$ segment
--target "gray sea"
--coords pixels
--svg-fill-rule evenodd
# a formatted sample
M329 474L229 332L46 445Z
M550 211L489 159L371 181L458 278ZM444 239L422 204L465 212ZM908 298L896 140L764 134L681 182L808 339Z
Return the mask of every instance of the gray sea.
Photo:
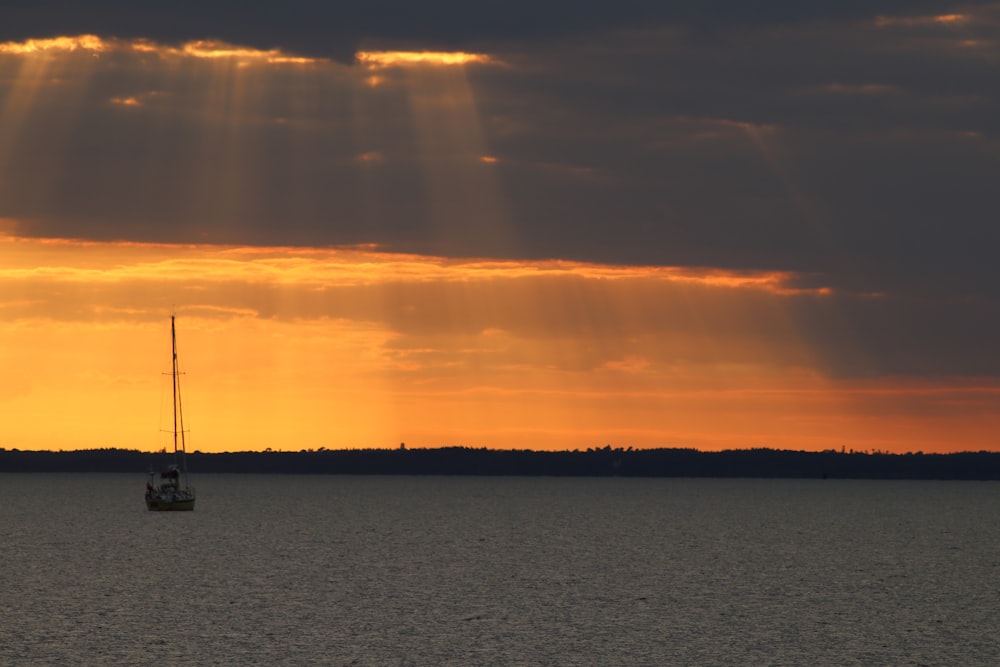
M0 665L429 665L1000 665L1000 483L807 480L745 480L194 475L199 505L192 513L148 513L143 505L144 475L0 474Z

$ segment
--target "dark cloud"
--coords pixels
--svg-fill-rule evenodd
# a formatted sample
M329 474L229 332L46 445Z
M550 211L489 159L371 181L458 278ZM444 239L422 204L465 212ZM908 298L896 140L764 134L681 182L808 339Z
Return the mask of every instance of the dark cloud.
M125 57L101 56L111 66L86 69L86 87L72 88L72 72L38 95L1 159L0 216L24 221L23 233L108 239L294 245L377 243L390 250L454 256L551 257L621 264L671 265L800 271L804 284L837 289L838 300L821 308L805 304L798 311L804 328L828 352L830 373L997 373L991 346L1000 332L996 180L1000 172L1000 93L994 78L1000 51L1000 8L994 3L900 2L733 2L520 3L227 3L6 3L0 11L0 40L83 33L178 42L205 37L350 61L359 45L487 49L505 65L469 68L457 81L468 84L467 116L447 116L414 93L421 82L402 71L385 71L385 85L364 87L362 68L337 66L260 73L255 85L239 87L205 62L167 72ZM0 112L11 91L17 68L0 71ZM450 131L478 140L449 147ZM928 16L966 14L965 20L933 21ZM133 108L113 102L134 97Z
M928 0L862 0L806 3L795 0L772 1L762 5L736 0L693 2L642 0L553 2L436 0L418 3L387 0L336 4L319 0L292 0L284 3L225 0L151 0L141 3L107 0L83 4L64 0L8 1L0 10L0 39L17 40L32 37L87 33L128 38L142 37L171 42L213 38L260 48L278 47L311 55L320 55L350 61L358 45L366 41L391 41L421 48L456 48L484 42L518 42L528 39L547 39L626 28L646 28L657 25L685 26L703 35L734 27L821 21L842 21L881 16L945 13L954 10L953 4ZM963 7L990 3L966 2Z

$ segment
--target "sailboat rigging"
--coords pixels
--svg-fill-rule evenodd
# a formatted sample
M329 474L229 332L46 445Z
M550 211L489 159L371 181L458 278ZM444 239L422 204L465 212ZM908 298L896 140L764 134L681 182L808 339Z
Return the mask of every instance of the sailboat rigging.
M175 317L171 314L172 384L173 410L173 463L160 473L157 481L157 473L150 471L146 487L145 501L148 511L189 511L194 509L195 499L195 489L189 485L186 457L185 435L180 390L180 375L178 363L175 324Z

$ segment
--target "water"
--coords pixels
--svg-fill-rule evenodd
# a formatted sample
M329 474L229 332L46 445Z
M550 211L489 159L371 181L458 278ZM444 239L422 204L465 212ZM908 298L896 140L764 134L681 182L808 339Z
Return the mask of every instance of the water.
M6 475L0 475L0 595L0 664L353 665L1000 665L1000 484L967 482L381 477L206 475L194 477L200 496L194 513L149 513L143 506L144 475Z

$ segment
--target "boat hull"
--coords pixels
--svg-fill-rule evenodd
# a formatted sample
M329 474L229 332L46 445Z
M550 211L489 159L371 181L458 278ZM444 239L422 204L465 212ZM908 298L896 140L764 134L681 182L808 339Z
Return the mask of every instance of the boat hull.
M186 501L147 501L147 509L150 511L194 511L194 500L188 500Z
M146 506L149 511L194 511L195 497L160 496L154 495L146 495Z

